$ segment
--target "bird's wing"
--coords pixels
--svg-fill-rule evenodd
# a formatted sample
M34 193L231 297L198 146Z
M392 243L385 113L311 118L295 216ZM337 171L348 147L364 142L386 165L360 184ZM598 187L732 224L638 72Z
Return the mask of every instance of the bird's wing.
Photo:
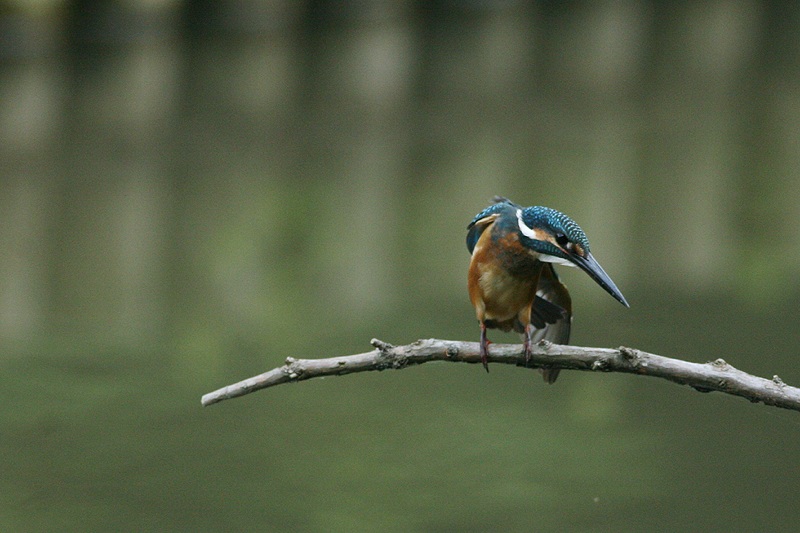
M571 298L565 285L561 283L551 263L546 263L543 267L541 272L531 315L531 322L536 329L532 336L532 342L536 343L544 339L557 344L569 344L572 315L571 310ZM559 369L546 368L542 370L545 381L553 384L559 373Z
M561 283L551 264L545 263L540 274L536 297L531 315L531 322L537 330L533 334L534 343L544 339L560 344L565 344L569 342L572 315L571 310L571 298L565 285Z
M493 201L497 202L488 207L476 215L467 227L468 232L466 240L468 250L471 254L483 231L488 227L496 220L503 210L515 205L507 199L500 197L495 197Z

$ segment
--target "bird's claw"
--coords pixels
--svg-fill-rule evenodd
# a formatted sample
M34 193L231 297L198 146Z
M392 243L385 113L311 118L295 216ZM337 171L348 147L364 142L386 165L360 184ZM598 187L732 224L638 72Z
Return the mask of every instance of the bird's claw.
M525 356L525 367L529 367L532 358L531 337L529 328L526 328L526 331L524 335L523 346L523 352Z
M490 343L486 335L486 327L483 321L481 321L481 328L480 349L481 361L483 366L487 373L489 372L488 363L488 347Z

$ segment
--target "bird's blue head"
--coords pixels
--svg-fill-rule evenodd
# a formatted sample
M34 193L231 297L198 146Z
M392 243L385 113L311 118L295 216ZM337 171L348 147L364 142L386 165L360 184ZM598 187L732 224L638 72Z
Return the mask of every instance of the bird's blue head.
M526 208L517 207L515 212L519 231L520 241L523 245L537 254L540 261L578 267L584 271L605 290L626 307L630 307L622 294L611 279L591 254L588 239L580 226L565 214L547 207L535 206Z
M522 209L518 207L516 214L521 241L528 247L546 256L543 261L566 264L575 266L571 259L571 255L584 255L590 252L589 242L584 232L571 218L557 210L541 206L535 206Z

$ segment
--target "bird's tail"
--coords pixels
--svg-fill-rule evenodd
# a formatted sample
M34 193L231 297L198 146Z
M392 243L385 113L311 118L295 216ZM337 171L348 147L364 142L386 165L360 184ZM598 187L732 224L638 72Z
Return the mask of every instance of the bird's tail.
M541 328L534 331L532 337L532 344L540 342L542 340L547 340L556 344L568 344L570 336L571 322L571 315L562 309L563 316L551 323L547 323ZM542 368L540 370L546 383L551 384L555 382L561 369L553 368Z
M544 339L557 344L568 344L570 336L572 313L571 298L565 286L561 282L549 262L542 271L532 314L532 322L537 328L532 337L533 344ZM541 372L546 383L551 384L555 382L560 372L558 368L542 368ZM555 308L558 312L554 313L552 308Z

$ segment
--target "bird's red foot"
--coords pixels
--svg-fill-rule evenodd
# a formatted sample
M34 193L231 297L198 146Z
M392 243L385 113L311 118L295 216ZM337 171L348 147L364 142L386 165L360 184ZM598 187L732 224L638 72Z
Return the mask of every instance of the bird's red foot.
M485 343L481 343L481 347L480 351L482 364L487 373L489 372L488 363L488 346L492 342L487 340Z
M531 325L525 328L525 332L523 336L523 352L525 356L525 366L528 367L532 358L531 335Z
M489 372L488 363L488 347L491 343L488 339L486 335L486 328L482 321L481 323L481 328L480 349L481 361L483 366L487 373Z

